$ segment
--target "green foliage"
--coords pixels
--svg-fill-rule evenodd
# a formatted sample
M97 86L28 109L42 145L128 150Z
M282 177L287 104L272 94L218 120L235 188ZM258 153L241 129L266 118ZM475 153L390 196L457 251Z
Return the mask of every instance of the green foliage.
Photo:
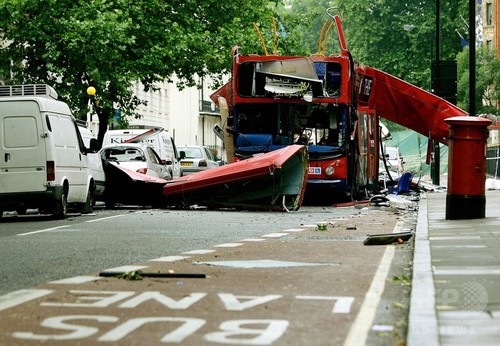
M341 15L348 47L357 62L373 66L428 90L430 83L430 60L435 58L435 1L347 0L248 0L244 1L180 0L0 0L0 30L4 44L0 49L0 78L5 84L46 83L57 89L61 99L68 103L77 117L84 118L87 112L89 99L86 90L89 85L96 86L100 121L105 123L114 113L114 108L119 108L123 120L135 115L136 107L146 101L138 99L130 85L139 80L146 90L154 89L156 83L177 77L179 87L196 85L196 76L210 75L220 77L231 70L231 47L239 45L242 53L263 54L263 48L253 25L254 21L259 28L269 53L274 54L273 17L276 21L277 41L277 53L283 55L308 55L318 52L318 38L327 17L325 10L334 6L333 13ZM440 60L454 59L461 50L459 37L456 30L465 35L464 23L460 16L467 18L467 3L459 0L450 0L441 2ZM478 59L478 92L487 104L483 112L492 112L495 101L499 99L498 82L499 62L483 52ZM460 76L458 88L461 107L465 109L468 89L465 77L467 70L465 51L458 56ZM327 54L336 53L336 35L333 29L328 40Z
M256 41L252 23L270 19L277 0L216 1L178 0L169 1L157 0L2 0L0 4L0 28L4 39L8 44L1 48L0 75L5 84L46 83L55 87L61 98L69 104L77 117L84 117L87 110L88 97L85 92L88 85L96 86L99 106L107 116L112 116L112 108L120 108L122 116L134 115L135 108L145 101L137 99L130 87L132 82L141 81L147 91L154 87L157 82L171 79L174 74L180 79L179 86L194 85L196 75L214 74L220 75L230 70L230 49L235 44L244 44L250 40Z
M308 55L318 53L319 37L325 22L332 19L327 15L326 10L330 8L332 14L340 15L338 8L337 1L325 0L287 0L283 8L278 12L283 15L287 22L289 27L293 29L297 44L295 54ZM332 29L328 38L328 43L326 51L328 55L338 53L338 43L336 39L337 35L334 29ZM322 31L326 33L327 27Z
M484 46L476 48L476 105L476 114L491 114L500 115L500 111L497 106L500 100L500 58L496 56L495 51ZM458 106L465 110L469 109L469 55L469 47L465 47L464 51L457 55L458 73Z
M117 276L118 278L127 280L132 281L139 281L143 279L143 278L140 271L129 271L131 272L126 272L121 274Z
M411 280L404 274L403 274L400 276L393 275L392 280L394 282L400 283L402 285L407 285L405 286L411 285Z
M423 0L418 1L364 0L339 0L343 16L346 34L346 39L353 56L356 61L379 69L398 77L408 82L426 89L430 87L430 60L435 58L435 16L436 2ZM463 27L463 23L459 16L459 11L462 6L458 0L441 1L440 60L454 59L456 54L460 49L460 40L454 29Z

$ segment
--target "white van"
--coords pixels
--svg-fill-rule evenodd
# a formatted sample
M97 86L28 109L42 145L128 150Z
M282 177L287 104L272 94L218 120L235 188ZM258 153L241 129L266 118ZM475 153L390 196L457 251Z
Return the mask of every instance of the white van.
M162 128L154 128L152 129L131 129L109 130L104 135L102 147L124 143L145 143L151 146L165 163L169 169L170 175L174 178L180 177L180 166L176 148L174 141L170 134Z
M75 205L82 213L92 212L95 183L88 167L86 150L75 120L66 104L57 100L58 96L54 89L46 85L16 85L14 86L0 86L0 218L4 211L16 211L20 214L25 213L28 208L38 208L40 212L52 214L57 218L66 218L68 205Z

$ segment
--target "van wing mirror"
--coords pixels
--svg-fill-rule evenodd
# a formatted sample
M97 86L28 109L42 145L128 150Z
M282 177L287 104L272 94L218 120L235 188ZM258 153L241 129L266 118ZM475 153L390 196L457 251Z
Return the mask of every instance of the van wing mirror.
M89 153L96 153L99 149L98 139L92 138L91 137L89 147L87 151Z
M186 156L185 151L180 151L179 153L179 157L182 161L183 158L184 160Z

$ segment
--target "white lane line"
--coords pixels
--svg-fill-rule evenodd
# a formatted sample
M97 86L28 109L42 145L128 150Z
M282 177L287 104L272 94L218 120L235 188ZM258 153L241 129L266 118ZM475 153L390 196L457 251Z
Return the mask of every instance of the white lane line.
M377 307L381 299L385 286L385 282L388 275L395 252L395 246L387 246L372 282L356 318L350 329L347 337L344 343L344 346L350 346L365 345L367 337L373 322L376 313ZM401 221L396 224L393 233L398 231L402 225Z
M202 250L193 250L185 252L182 253L184 254L207 254L212 253L217 251L215 250L206 250L200 249Z
M271 233L263 235L262 237L267 238L279 238L285 236L289 235L287 234L289 233L283 233L279 232L281 233Z
M307 230L304 228L294 228L292 229L288 229L281 231L284 232L301 232Z
M63 225L65 226L60 226L51 228L34 231L23 233L17 234L17 236L22 236L35 234L40 233L48 232L59 229L66 228L70 227L70 225Z
M265 239L257 238L247 238L245 239L240 240L243 242L258 242L265 241Z
M148 261L163 262L174 262L176 261L190 258L190 256L164 256L166 257L162 257L150 260Z
M92 276L75 276L77 277L73 277L52 281L50 281L49 284L80 284L94 281L102 279L102 277Z
M121 217L125 215L123 214L119 214L121 215L117 215L106 217L101 218L92 220L85 221L88 223L96 222L105 220Z
M35 289L22 289L24 290L19 290L8 293L0 297L0 312L7 309L27 302L44 296L49 294L53 292L53 290Z
M214 245L214 247L219 247L223 248L228 247L228 248L233 247L238 247L244 244L240 243L224 243L222 244Z

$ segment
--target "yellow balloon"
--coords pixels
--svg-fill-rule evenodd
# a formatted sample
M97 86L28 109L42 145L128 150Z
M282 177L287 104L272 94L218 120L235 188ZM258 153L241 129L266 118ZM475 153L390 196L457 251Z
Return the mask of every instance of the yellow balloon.
M89 86L87 89L87 93L90 97L91 96L95 95L96 91L96 90L93 86Z

